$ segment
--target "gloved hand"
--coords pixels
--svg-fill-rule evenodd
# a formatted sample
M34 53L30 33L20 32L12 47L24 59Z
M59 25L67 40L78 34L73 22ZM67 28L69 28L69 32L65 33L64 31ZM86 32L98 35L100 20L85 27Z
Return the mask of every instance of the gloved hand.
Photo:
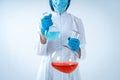
M68 38L68 45L71 50L78 52L79 51L80 41L78 39L74 38Z
M52 14L47 15L49 16L43 16L45 17L41 19L41 26L42 24L41 31L42 35L45 35L45 31L48 31L50 26L54 25L53 24L51 17L52 17Z

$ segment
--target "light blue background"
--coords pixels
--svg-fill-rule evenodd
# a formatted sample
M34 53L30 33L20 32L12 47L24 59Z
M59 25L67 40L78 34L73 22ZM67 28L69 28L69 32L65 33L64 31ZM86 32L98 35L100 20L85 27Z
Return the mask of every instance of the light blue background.
M50 6L49 8L48 0L0 0L0 80L35 80L39 66L39 64L40 56L36 55L35 48L35 44L37 40L36 40L38 36L36 35L37 33L36 28L39 27L39 23L42 12L46 11L50 11ZM80 61L81 69L81 74L82 80L120 80L120 41L120 1L118 0L72 0L70 7L68 11L69 12L81 18L84 24L86 36L87 45L86 46L86 59Z

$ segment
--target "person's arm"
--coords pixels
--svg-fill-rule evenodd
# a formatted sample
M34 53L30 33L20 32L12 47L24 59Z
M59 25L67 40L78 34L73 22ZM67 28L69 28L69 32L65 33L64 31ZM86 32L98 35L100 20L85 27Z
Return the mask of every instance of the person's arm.
M46 36L44 36L41 34L39 34L38 38L39 36L39 39L37 49L37 54L40 55L47 55L47 41L45 37Z
M76 25L80 26L78 28L78 29L81 35L80 36L80 40L79 38L80 42L80 50L78 54L79 54L79 58L81 59L85 59L86 55L85 45L86 43L85 34L85 30L82 22L81 19L77 19L76 21Z
M78 51L79 57L80 59L84 59L86 56L85 43L86 45L85 32L84 27L81 19L74 16L73 17L74 20L76 27L77 25L77 29L80 34L79 41L80 39L79 53Z
M37 51L39 55L48 55L47 52L47 41L44 35L45 35L45 31L48 31L50 26L53 25L52 18L51 20L52 14L48 14L50 15L44 16L41 20L41 27L39 29L41 33L39 34L39 38L38 47ZM49 21L49 22L48 23L48 21Z
M81 57L81 48L79 48L78 55L80 59Z
M41 33L40 35L40 40L41 44L46 44L46 40L45 35L44 37Z

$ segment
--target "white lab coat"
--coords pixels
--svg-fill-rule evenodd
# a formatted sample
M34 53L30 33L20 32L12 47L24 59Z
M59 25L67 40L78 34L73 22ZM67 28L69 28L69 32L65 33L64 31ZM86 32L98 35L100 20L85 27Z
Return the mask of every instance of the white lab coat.
M50 54L54 51L55 51L56 48L59 44L59 46L65 44L67 45L68 37L72 36L71 35L71 31L73 30L76 31L80 33L80 39L79 37L80 43L81 52L81 56L80 60L81 59L85 57L85 44L86 42L85 37L85 33L83 25L81 19L80 19L76 17L71 14L69 14L66 12L65 11L62 15L56 14L58 13L53 13L52 15L52 19L54 26L56 26L59 30L62 38L57 40L49 41L48 40L46 44L41 44L39 40L39 43L38 41L37 54L41 56L40 66L39 69L38 73L37 80L67 80L69 79L67 75L67 74L62 73L52 68L52 66L50 64ZM77 68L74 72L70 74L71 76L71 80L80 80L79 66L78 68L77 66ZM62 39L62 44L60 43L61 41Z

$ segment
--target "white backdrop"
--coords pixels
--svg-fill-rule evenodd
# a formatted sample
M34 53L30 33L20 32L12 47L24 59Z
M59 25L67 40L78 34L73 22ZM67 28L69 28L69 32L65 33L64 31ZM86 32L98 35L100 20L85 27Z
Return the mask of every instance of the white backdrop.
M50 11L50 6L49 8L48 0L0 0L0 80L35 80L37 72L39 65L40 56L37 55L34 50L37 34L36 29L39 25L40 18L41 14L45 11ZM86 48L87 55L85 60L81 60L80 66L81 68L81 74L82 80L120 80L120 61L119 56L120 58L120 35L119 37L120 31L120 1L118 0L99 0L101 1L95 0L72 0L70 7L68 11L76 16L81 18L83 22L85 27L86 39L87 43Z

